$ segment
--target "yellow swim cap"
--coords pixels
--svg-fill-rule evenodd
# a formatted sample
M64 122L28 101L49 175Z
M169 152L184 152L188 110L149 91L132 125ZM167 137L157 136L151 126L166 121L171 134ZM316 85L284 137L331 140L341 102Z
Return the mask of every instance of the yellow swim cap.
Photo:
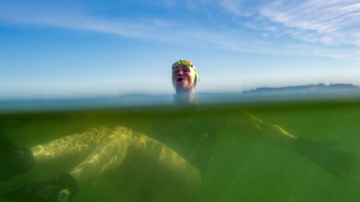
M174 68L180 65L182 65L182 64L187 66L193 69L195 73L195 82L201 81L200 80L200 78L198 72L196 68L190 61L186 60L178 60L180 61L176 61L172 66L172 74L174 74Z

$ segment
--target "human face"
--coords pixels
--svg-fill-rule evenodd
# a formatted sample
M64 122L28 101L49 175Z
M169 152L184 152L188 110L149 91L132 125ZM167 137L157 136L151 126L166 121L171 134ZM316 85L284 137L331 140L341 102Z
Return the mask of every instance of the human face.
M172 76L172 82L175 89L177 93L187 91L194 90L195 78L195 74L193 69L187 66L182 64L174 68L174 72Z

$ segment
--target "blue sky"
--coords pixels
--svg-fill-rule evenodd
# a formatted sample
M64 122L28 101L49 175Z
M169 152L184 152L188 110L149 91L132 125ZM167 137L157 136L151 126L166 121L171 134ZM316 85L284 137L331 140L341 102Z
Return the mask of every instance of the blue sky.
M0 99L67 98L110 96L130 93L173 94L171 82L171 65L175 60L184 59L191 60L199 70L201 80L197 87L197 92L239 92L260 87L276 87L292 85L343 83L360 84L360 2L356 0L306 0L298 1L276 0L195 0L129 0L111 1L89 0L73 1L65 0L61 1L37 0L28 1L10 0L0 0Z

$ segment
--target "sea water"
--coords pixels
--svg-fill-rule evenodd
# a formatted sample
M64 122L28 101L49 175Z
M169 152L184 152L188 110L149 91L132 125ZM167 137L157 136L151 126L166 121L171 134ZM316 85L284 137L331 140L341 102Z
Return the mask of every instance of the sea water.
M357 166L350 173L344 173L340 176L334 176L312 161L296 153L284 148L275 147L252 137L249 133L251 125L246 125L239 127L226 127L219 129L220 134L210 162L204 175L202 185L192 201L256 201L317 202L321 201L332 202L356 202L360 200L360 146L360 97L331 96L318 98L297 98L292 96L288 99L274 99L270 96L242 101L231 99L215 99L211 102L203 102L198 104L198 109L214 120L233 119L241 118L240 114L245 110L263 121L278 125L291 134L307 138L316 141L334 141L339 142L335 149L357 156L353 163ZM87 101L77 101L73 107L61 107L45 103L43 109L41 102L31 107L20 107L26 105L17 103L17 107L3 107L0 116L0 128L3 132L14 144L28 147L49 142L68 135L82 132L89 128L96 126L102 126L111 127L117 125L123 125L145 133L152 127L145 120L155 121L165 118L171 120L179 119L179 112L175 113L173 107L168 104L147 103L134 105L105 105L106 102L88 107L79 107ZM119 192L118 187L107 177L101 177L75 195L74 202L93 202L104 201L109 202L130 200ZM28 173L15 177L9 181L1 182L0 186L13 186L35 181L50 179L69 169L75 165L64 162L63 166L46 170L34 170ZM188 111L184 107L181 118L188 119Z

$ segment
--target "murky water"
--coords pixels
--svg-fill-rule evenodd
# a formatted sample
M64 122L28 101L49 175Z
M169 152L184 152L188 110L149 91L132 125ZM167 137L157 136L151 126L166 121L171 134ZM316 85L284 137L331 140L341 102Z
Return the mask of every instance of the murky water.
M42 144L73 134L85 131L89 128L97 126L113 127L117 125L122 125L165 142L178 153L187 153L185 158L193 158L191 152L182 148L192 145L193 139L189 134L201 134L205 143L212 134L217 136L204 145L194 145L203 149L205 157L210 151L212 156L209 164L202 163L202 186L191 201L290 201L294 202L311 201L324 201L331 202L346 201L360 201L360 174L359 170L360 146L360 99L342 100L328 98L320 101L292 102L267 102L231 104L215 103L199 105L195 114L193 108L176 108L169 106L126 107L55 111L7 112L0 115L0 128L6 136L17 145L31 147L35 145ZM291 134L318 141L335 141L339 143L336 149L358 156L355 162L356 168L350 173L342 173L341 177L335 176L310 160L287 149L270 145L255 136L254 125L249 123L243 113L244 109L258 118L266 122L278 125ZM119 187L112 176L106 175L93 182L75 195L74 202L83 201L89 202L96 201L131 201L119 191ZM60 167L43 170L34 170L28 173L15 177L9 181L0 183L4 186L11 186L39 180L50 179L76 165L64 162ZM177 139L174 135L188 134L178 140L182 142L178 148L171 144ZM164 127L176 122L172 128L178 132L171 133ZM139 201L147 201L146 197L140 197ZM169 140L169 133L175 138ZM161 125L155 130L153 125ZM187 127L194 124L193 128Z

